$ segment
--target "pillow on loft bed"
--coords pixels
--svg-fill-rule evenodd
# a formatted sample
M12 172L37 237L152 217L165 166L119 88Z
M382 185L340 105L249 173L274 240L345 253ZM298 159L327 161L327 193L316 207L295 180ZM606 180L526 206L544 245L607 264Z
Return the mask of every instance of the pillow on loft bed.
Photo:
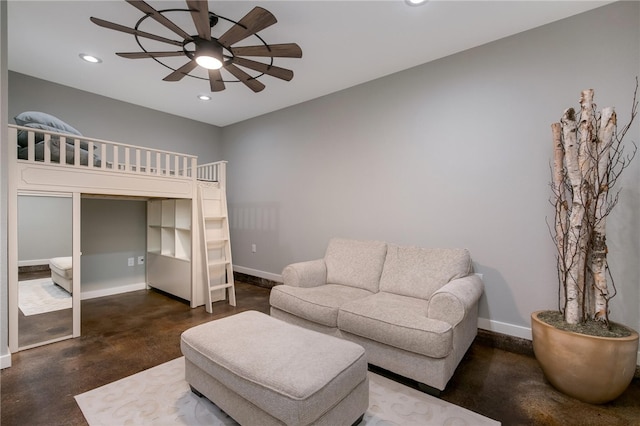
M58 118L46 113L34 111L27 111L17 115L14 119L17 125L24 126L28 124L39 124L51 127L62 133L68 133L82 136L80 132L74 128Z
M33 129L38 129L43 130L49 132L55 132L69 135L69 138L67 140L71 139L75 136L83 136L79 133L72 133L60 130L60 129L43 124L37 123L27 123L21 126L27 127ZM28 131L23 130L19 130L18 135L18 145L23 148L28 147ZM36 132L34 136L35 136L35 143L43 142L44 138L44 134ZM87 142L81 142L80 148L84 150L88 150L88 146ZM52 135L50 140L59 140L59 137L56 135Z
M60 163L60 147L59 140L51 140L50 159L52 163ZM70 143L65 143L65 164L75 164L75 152L74 145ZM44 161L44 142L35 143L35 161ZM81 149L79 151L80 161L80 165L87 166L88 162L89 154L87 150ZM28 147L18 147L18 159L28 159ZM94 153L93 163L95 167L101 167L101 161L100 156Z
M83 136L78 130L54 116L43 112L33 111L27 111L17 115L14 119L16 123L21 126L52 132L67 134L71 136ZM28 155L28 131L20 130L18 133L18 159L27 159ZM44 157L44 133L35 133L35 155L36 161L43 161ZM60 158L60 138L52 134L51 141L51 162L59 162ZM65 142L65 155L67 164L74 164L74 142ZM80 165L88 165L88 143L80 141ZM94 166L100 166L101 162L100 157L94 150L93 159Z
M83 136L78 130L56 117L46 113L34 111L28 111L18 114L14 119L17 125L48 131L80 136ZM26 147L28 143L28 132L21 129L18 133L18 145L21 147ZM41 141L44 139L44 135L40 133L35 133L36 143ZM87 149L85 142L85 147L80 147L83 149Z

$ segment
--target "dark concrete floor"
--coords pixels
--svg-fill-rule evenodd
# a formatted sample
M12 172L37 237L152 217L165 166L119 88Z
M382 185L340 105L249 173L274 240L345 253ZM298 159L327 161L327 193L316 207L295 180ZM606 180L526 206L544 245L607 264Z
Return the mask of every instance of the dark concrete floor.
M213 314L208 314L203 307L192 309L186 304L154 291L139 291L82 302L82 337L19 352L12 356L12 367L2 370L0 384L2 425L85 425L86 421L74 399L76 395L181 356L179 345L180 333L194 325L250 309L268 313L268 289L237 282L236 289L238 307L232 307L224 302L215 302ZM482 332L464 358L441 398L499 421L504 425L640 425L640 379L635 379L625 393L614 402L599 406L582 403L555 391L545 380L535 359L526 348L518 353L501 349L505 339Z

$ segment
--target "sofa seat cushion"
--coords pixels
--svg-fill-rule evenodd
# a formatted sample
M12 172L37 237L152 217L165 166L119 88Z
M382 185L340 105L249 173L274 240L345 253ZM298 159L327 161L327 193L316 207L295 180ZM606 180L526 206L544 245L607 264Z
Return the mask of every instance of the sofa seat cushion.
M337 327L338 315L339 308L346 303L357 299L361 299L373 294L363 289L341 285L333 284L328 284L322 286L307 288L303 288L284 285L279 285L272 288L270 296L270 305L281 310L305 319L314 322L330 327Z
M365 289L375 294L379 289L380 276L382 272L386 254L387 243L377 241L363 241L334 238L329 242L324 259L326 266L327 275L326 279L327 283L340 284Z
M451 353L453 345L453 331L452 326L444 322L426 317L427 301L419 299L384 292L380 292L370 296L344 304L341 308L338 317L338 327L342 331L376 341L394 347L433 358L444 358Z
M424 299L428 299L436 291L453 279L465 277L473 271L470 253L465 249L422 248L416 247L404 247L389 243L383 270L380 281L380 291Z

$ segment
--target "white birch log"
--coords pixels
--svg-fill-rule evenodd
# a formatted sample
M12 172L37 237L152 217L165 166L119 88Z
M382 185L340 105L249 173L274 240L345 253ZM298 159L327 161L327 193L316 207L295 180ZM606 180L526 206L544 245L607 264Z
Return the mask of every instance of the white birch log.
M562 125L566 172L572 191L571 205L569 209L569 219L564 263L566 267L565 295L565 321L571 324L577 324L581 318L580 287L585 281L580 282L580 277L584 277L584 257L580 252L579 247L583 225L585 208L582 202L581 190L582 186L582 175L580 171L579 162L577 134L577 126L574 109L570 108L565 111L561 120Z
M601 113L599 128L597 152L597 171L595 184L597 191L592 245L591 262L591 269L594 280L594 318L604 322L608 322L608 297L609 293L606 275L607 263L606 226L606 218L608 210L608 196L610 152L617 125L617 118L613 108L604 108Z
M587 275L587 259L591 258L590 244L594 222L596 205L594 200L598 197L595 195L597 167L596 161L597 153L596 143L597 139L596 130L597 126L596 115L596 106L593 101L594 95L593 89L586 89L581 92L580 104L581 108L578 132L579 156L579 165L582 176L581 194L582 204L585 208L583 224L578 242L578 253L582 257L579 262L585 266L580 272L578 280L582 299L581 304L581 319L585 319L587 315L594 315L594 296L593 275Z
M594 93L593 89L582 90L580 102L581 107L579 129L578 128L579 142L579 166L584 179L583 183L589 184L593 180L588 176L593 173L592 167L594 154L593 153L594 132L595 122L595 105L593 102L593 97Z
M561 283L565 283L566 271L565 257L566 251L567 213L567 205L564 176L564 152L562 136L562 127L561 123L553 123L551 126L552 132L554 155L552 189L555 197L554 201L555 213L555 240L558 254L557 258L559 279ZM563 290L561 292L560 303L563 304L566 296Z

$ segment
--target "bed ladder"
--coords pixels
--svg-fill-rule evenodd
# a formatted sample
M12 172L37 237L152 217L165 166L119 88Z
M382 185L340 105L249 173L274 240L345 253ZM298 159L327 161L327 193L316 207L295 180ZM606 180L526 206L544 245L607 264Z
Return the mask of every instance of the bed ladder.
M230 305L236 306L235 290L233 273L229 232L228 214L225 190L216 182L200 182L198 184L198 200L200 207L201 231L200 238L204 255L204 283L206 294L206 311L212 314L212 293L224 289Z

